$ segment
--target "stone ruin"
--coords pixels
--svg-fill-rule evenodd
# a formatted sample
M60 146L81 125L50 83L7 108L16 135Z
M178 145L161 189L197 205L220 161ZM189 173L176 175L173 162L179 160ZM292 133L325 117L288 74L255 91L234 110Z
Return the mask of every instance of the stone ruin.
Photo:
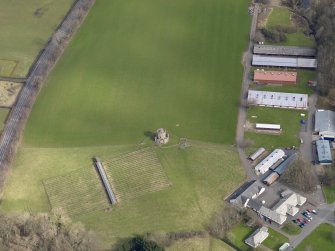
M156 133L155 137L154 138L156 144L159 145L163 145L169 142L169 135L165 129L161 128L159 128Z

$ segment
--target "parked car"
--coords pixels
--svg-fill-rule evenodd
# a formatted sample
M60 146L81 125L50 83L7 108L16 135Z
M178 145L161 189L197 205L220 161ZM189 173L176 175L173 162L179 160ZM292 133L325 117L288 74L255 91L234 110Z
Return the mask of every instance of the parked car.
M313 208L312 213L316 215L317 215L316 209L315 211Z

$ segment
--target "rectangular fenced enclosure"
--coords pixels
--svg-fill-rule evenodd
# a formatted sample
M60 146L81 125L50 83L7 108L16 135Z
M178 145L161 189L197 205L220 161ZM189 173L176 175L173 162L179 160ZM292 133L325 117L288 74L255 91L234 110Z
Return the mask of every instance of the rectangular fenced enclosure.
M93 164L91 167L82 168L65 175L44 180L44 184L52 209L59 208L63 209L68 215L77 215L97 210L102 210L108 208L110 205L102 184Z
M146 194L165 189L170 185L169 181L165 173L158 157L153 148L146 148L139 150L124 154L107 161L103 161L104 168L113 191L116 195L118 203L136 198ZM68 174L47 179L43 183L51 205L52 209L60 208L70 215L78 215L97 210L103 210L110 207L108 199L102 183L98 174L94 166L92 166L79 169Z
M154 150L151 148L146 148L122 155L109 161L104 161L104 165L106 172L116 194L117 200L121 202L136 198L149 193L165 189L170 185L170 183L165 173L158 157Z

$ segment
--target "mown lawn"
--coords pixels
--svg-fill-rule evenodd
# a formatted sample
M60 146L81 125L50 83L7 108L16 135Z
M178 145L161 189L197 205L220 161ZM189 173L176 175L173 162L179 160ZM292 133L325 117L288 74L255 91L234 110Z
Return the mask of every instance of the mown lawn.
M9 109L5 108L0 108L0 130L2 130L4 126L4 124L7 118L9 111Z
M231 243L240 250L243 251L251 251L252 249L251 247L244 243L244 240L252 234L255 230L247 226L241 224L236 226L228 233L228 237L227 238L230 243Z
M322 224L317 228L298 245L295 249L295 251L314 250L331 251L335 250L335 243L333 238L332 237L334 233L335 229L334 227L328 224Z
M267 247L273 250L278 250L280 246L286 242L288 242L288 238L270 228L269 229L269 235L268 237L262 244Z
M250 20L246 10L249 2L242 0L191 0L179 1L147 0L141 1L131 0L97 1L91 13L51 75L46 87L42 91L35 105L27 125L24 140L25 145L48 147L107 145L131 143L141 141L147 131L152 131L164 126L170 133L180 136L204 141L230 144L234 143L240 89L242 77L241 55L247 44Z
M294 222L290 222L286 223L284 227L281 229L285 232L290 235L297 235L301 233L301 229L298 225L293 223Z
M199 237L185 240L179 240L174 243L170 246L166 248L166 251L233 251L235 250L222 241L209 237L200 238Z
M0 1L0 32L1 36L0 43L0 76L7 76L11 75L17 77L24 77L27 73L31 65L40 51L46 43L53 32L67 12L74 1L75 0L50 0L46 1L40 0L12 0L10 1Z
M261 133L249 132L245 132L245 138L253 141L253 147L264 147L270 150L278 147L299 146L299 131L301 126L300 121L302 118L307 119L307 112L305 111L293 110L276 108L264 107L249 107L247 113L248 121L254 124L257 123L261 123L280 124L283 132L279 135L274 135ZM305 113L306 117L301 117L301 113ZM257 118L253 118L254 115Z
M192 147L182 151L177 147L158 149L156 151L171 185L158 192L148 193L129 201L124 202L113 208L112 212L107 213L101 210L73 217L74 221L83 222L87 227L96 231L101 235L107 246L121 237L128 237L134 234L141 234L146 232L167 231L165 232L200 230L204 229L210 218L223 204L223 199L239 184L244 180L245 176L244 172L240 165L238 154L229 147L217 145L192 142ZM1 208L1 212L22 212L28 210L34 212L46 212L50 210L50 205L42 181L48 178L61 175L65 175L74 170L91 165L91 156L98 156L102 159L110 159L123 153L138 149L137 145L73 148L21 148L5 190Z
M335 202L335 186L323 186L322 188L325 196L326 198L327 203L331 203Z

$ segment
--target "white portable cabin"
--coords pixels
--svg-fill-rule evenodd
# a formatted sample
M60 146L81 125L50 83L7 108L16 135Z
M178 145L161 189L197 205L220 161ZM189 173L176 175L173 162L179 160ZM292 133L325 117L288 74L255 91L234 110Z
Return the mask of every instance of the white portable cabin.
M266 173L269 169L279 161L283 161L285 156L285 152L283 150L279 149L276 149L270 154L255 167L255 170L257 174L262 174Z
M249 159L252 161L254 161L258 158L265 152L265 148L259 148L256 152L249 156Z
M281 125L279 124L268 124L260 123L256 123L255 128L259 130L271 130L280 131L281 129Z

